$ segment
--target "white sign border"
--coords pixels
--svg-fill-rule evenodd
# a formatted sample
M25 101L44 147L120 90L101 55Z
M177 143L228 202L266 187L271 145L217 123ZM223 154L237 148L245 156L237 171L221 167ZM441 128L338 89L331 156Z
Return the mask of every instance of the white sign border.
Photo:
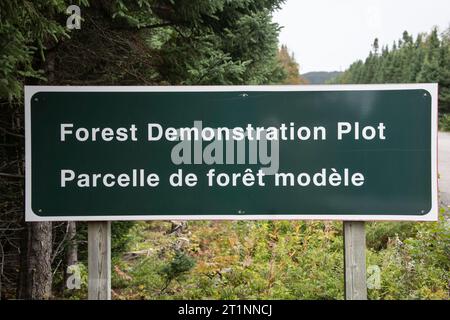
M25 86L25 181L25 220L29 222L50 221L112 221L147 220L329 220L352 221L437 221L439 209L438 202L437 155L438 89L438 83L421 83L419 84L387 84L355 85L290 85L250 86ZM40 92L241 92L276 91L362 91L385 90L416 90L418 89L427 90L432 99L431 150L431 165L432 207L428 213L421 215L360 215L356 214L342 215L332 215L328 214L320 215L309 215L305 214L291 215L240 215L236 214L218 215L138 215L82 216L63 216L43 217L33 213L31 202L31 99L34 94Z

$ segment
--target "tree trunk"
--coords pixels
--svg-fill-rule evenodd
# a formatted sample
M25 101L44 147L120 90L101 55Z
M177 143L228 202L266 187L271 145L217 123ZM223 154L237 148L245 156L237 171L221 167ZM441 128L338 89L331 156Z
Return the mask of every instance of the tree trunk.
M48 299L51 297L52 281L52 269L51 265L52 259L52 222L39 222L37 223L25 223L25 229L21 249L21 262L17 290L17 299ZM55 67L56 47L54 44L46 54L46 59L43 63L43 68L46 72L48 84L53 84L55 77Z
M67 281L72 273L68 273L68 269L69 267L78 263L78 256L77 251L78 249L76 239L76 221L68 221L67 224L66 234L67 240L66 258L64 266L63 275L63 280L61 284L61 291L64 296L67 289L68 289L67 285Z
M77 252L76 231L76 222L72 221L68 221L70 222L67 222L67 235L68 243L66 259L67 258L66 264L67 262L67 266L69 266L77 264L78 260Z
M51 296L52 278L51 265L52 241L52 222L35 222L33 223L26 223L25 232L21 250L21 264L18 288L17 299L49 299Z

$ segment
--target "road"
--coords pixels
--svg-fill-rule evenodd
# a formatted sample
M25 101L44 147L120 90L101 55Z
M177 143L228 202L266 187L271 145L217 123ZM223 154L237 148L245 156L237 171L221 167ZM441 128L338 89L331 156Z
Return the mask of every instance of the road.
M446 205L450 205L450 132L438 132L438 169L440 178L439 181L439 188L441 197L441 201L445 203Z

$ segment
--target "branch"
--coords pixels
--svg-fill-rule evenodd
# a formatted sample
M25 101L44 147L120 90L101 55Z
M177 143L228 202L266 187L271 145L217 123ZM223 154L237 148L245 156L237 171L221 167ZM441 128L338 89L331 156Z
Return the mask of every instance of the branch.
M165 22L167 23L162 23L150 25L139 26L138 29L151 29L163 27L172 26L176 25L175 23L171 22Z
M24 178L24 175L19 174L15 174L3 173L0 172L0 176L15 178Z
M19 134L11 132L1 127L0 126L0 130L4 132L6 134L17 137L22 138L24 138L24 135Z

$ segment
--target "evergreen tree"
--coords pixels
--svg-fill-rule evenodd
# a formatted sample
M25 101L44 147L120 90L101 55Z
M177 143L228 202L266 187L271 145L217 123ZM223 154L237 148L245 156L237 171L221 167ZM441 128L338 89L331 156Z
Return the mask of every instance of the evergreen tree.
M439 83L439 109L442 114L450 111L450 27L440 35L435 27L429 34L420 34L414 39L407 31L403 31L402 38L394 42L391 49L386 46L382 48L381 54L378 54L378 39L375 39L372 48L364 62L358 61L354 63L341 75L332 81L335 83L398 83L435 82Z
M272 12L282 4L284 0L191 0L105 0L99 1L77 0L43 0L37 1L9 0L0 2L0 101L2 129L0 135L3 144L0 149L2 173L8 175L8 180L0 179L0 207L7 209L0 219L0 229L25 230L22 237L13 232L14 239L19 239L6 249L9 255L18 254L17 248L21 245L21 265L14 265L8 272L14 275L10 279L10 283L18 279L17 298L41 299L50 297L52 284L52 262L59 258L51 251L59 238L55 230L58 226L47 223L24 223L23 202L23 148L23 84L77 85L229 84L266 84L283 82L286 76L283 66L277 58L279 26L272 21ZM67 30L66 25L66 8L72 4L80 5L82 19L81 30ZM3 243L9 242L4 239L0 238Z

